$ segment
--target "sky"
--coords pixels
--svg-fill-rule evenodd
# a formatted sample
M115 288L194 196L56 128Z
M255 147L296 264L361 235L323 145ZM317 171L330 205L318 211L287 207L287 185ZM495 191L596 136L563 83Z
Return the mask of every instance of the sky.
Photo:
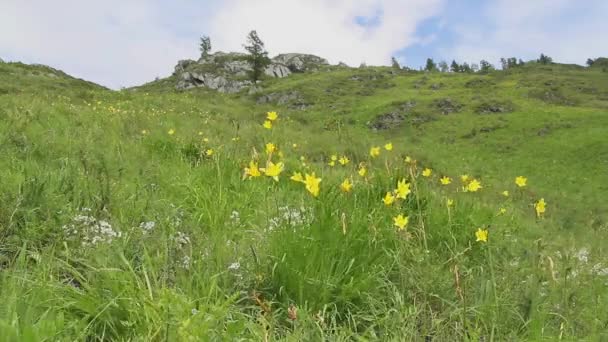
M214 51L242 51L248 31L255 29L264 42L271 56L289 52L311 53L328 59L330 63L344 62L356 67L364 62L368 65L389 65L393 56L403 65L416 68L424 65L426 59L475 63L482 59L498 64L500 57L516 57L525 60L535 59L543 52L558 62L582 64L590 57L608 56L608 0L302 0L0 0L0 58L6 61L46 64L78 77L115 89L137 85L171 74L178 60L199 58L199 36L210 35Z

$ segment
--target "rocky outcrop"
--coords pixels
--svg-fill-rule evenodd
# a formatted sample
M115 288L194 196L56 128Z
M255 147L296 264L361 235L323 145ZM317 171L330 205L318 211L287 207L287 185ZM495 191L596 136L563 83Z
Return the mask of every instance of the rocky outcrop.
M272 93L264 95L258 97L256 102L259 104L264 104L271 103L281 105L287 105L291 109L304 110L311 106L311 104L304 100L303 96L297 91L292 91L288 92L280 92Z
M185 71L188 67L189 66L197 62L193 61L195 60L191 60L187 59L189 60L182 60L178 61L177 65L175 66L173 75L178 75Z
M252 82L247 79L252 69L246 54L218 52L201 57L198 61L190 60L180 60L176 66L173 74L178 80L175 88L182 90L198 87L205 87L227 93L235 93L252 85ZM304 54L291 53L275 56L263 72L266 76L277 78L287 77L294 72L316 71L320 66L329 64L326 60L317 56Z
M301 72L312 71L317 70L319 66L325 65L329 64L327 60L323 58L313 55L308 54L290 53L285 54L281 54L273 58L272 61L286 66L292 72Z
M176 87L179 90L184 90L199 87L204 87L226 93L236 93L251 85L252 81L242 80L241 81L228 79L223 76L208 73L184 72L181 75Z
M265 74L269 76L277 78L281 78L289 76L291 73L291 71L286 65L277 63L271 63L265 70Z

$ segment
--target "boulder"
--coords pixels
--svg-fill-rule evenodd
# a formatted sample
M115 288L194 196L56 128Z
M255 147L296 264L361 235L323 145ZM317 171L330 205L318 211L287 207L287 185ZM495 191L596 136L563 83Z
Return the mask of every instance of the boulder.
M193 63L197 63L193 60L188 59L186 60L182 60L178 61L177 65L175 66L173 75L178 75L185 71L189 66L195 64Z
M250 71L252 71L252 68L248 61L242 60L235 60L224 63L223 68L225 71L235 76L247 76Z
M272 77L278 78L282 78L290 75L291 71L286 65L278 63L271 63L265 70L265 74Z
M434 101L434 107L436 107L442 114L446 115L459 112L463 106L463 105L454 100L453 100L449 98L442 98L444 99L439 99Z
M277 56L272 59L273 62L282 64L286 66L292 72L303 72L317 69L320 66L329 64L327 60L323 58L313 55L308 54L292 53L288 53L286 54L281 54Z
M227 79L223 76L207 73L185 72L181 74L181 78L176 87L179 90L184 90L196 87L205 87L225 93L235 93L241 91L242 89L251 85L251 81L240 81Z

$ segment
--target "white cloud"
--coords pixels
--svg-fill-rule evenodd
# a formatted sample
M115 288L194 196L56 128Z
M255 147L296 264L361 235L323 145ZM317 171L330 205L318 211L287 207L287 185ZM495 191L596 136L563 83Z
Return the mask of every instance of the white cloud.
M355 1L341 0L334 1L328 0L228 0L211 19L209 33L217 48L228 51L241 50L247 34L251 29L256 29L271 54L290 52L312 53L326 58L333 63L342 61L350 65L357 65L362 62L381 65L389 64L391 55L397 51L416 42L415 32L417 24L435 14L440 10L442 0L359 0ZM355 17L372 17L381 13L379 24L366 27L358 25L355 21Z
M192 53L192 42L182 39L159 25L158 21L163 14L161 9L144 0L115 0L93 1L65 0L41 1L29 0L3 0L0 5L0 55L5 58L31 63L47 64L77 76L115 88L143 83L152 80L155 76L169 74L176 61Z
M296 52L312 53L326 58L335 63L342 61L354 66L364 61L370 64L388 64L392 53L416 42L415 30L418 23L439 11L442 0L231 0L202 2L182 0L169 1L159 0L0 0L0 56L5 59L47 64L72 74L113 88L136 85L152 80L156 76L168 76L179 59L196 58L199 34L207 33L211 36L214 50L242 51L247 33L255 28L271 53ZM373 17L380 13L379 24L363 28L354 21L357 16Z
M587 58L608 55L608 44L603 36L603 32L608 32L608 2L603 0L589 0L585 1L571 0L499 0L488 3L483 11L482 24L478 22L469 23L453 28L457 36L454 47L441 50L443 58L453 58L463 61L475 61L486 59L496 63L502 57L517 57L525 60L536 58L543 52L558 62L584 64Z

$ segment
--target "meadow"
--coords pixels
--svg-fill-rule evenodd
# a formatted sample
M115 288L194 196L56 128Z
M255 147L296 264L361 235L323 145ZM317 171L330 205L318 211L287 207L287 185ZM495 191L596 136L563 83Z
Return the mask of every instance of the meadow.
M389 68L332 69L266 81L261 93L228 95L202 89L176 92L172 77L115 92L42 66L0 62L0 339L8 341L199 341L204 340L307 341L401 341L608 340L608 254L604 244L608 230L608 80L604 71L565 65L528 65L515 70L470 75L395 71ZM258 103L259 95L296 92L297 101Z

